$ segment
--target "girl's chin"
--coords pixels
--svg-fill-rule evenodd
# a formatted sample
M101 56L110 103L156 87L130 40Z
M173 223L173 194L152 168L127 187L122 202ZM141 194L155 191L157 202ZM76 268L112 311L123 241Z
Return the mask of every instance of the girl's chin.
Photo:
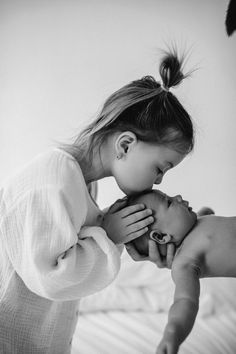
M129 196L133 194L138 193L144 192L152 189L152 187L141 188L141 187L134 188L134 186L130 187L131 188L123 186L118 183L118 185L120 189L125 195Z
M128 196L129 196L135 193L139 192L139 191L132 189L127 188L125 187L119 186L119 187L124 194Z

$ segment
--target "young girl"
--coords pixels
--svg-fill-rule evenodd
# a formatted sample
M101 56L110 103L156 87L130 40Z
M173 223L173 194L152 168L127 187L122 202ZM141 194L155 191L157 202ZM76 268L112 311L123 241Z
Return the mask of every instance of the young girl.
M181 69L182 62L174 52L165 54L160 66L161 84L150 76L134 81L118 90L107 99L97 119L83 131L72 145L64 145L59 148L38 156L5 184L0 191L0 347L0 353L11 354L63 354L70 353L72 338L78 317L79 299L102 289L111 283L119 271L120 261L119 245L137 238L147 231L147 226L153 222L152 212L140 204L126 207L126 200L120 200L110 207L105 219L89 192L94 188L93 182L108 176L113 176L121 190L126 194L151 189L154 184L159 184L167 171L179 164L192 149L194 138L192 122L188 114L173 94L168 91L170 87L178 85L184 77Z

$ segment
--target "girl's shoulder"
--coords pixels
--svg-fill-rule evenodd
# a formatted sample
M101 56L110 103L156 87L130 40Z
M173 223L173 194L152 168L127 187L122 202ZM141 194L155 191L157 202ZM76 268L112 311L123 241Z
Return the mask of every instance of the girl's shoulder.
M58 148L53 148L48 150L37 155L19 169L11 176L6 180L6 184L10 184L19 180L26 183L31 181L34 184L50 184L50 180L54 184L56 184L62 180L62 181L66 178L71 178L76 176L76 180L84 180L82 172L80 167L78 163L74 157L70 154Z
M87 187L80 167L78 163L72 155L58 148L53 148L37 155L29 162L8 179L7 179L2 187L2 195L4 199L8 201L10 205L14 204L20 198L30 192L42 190L47 190L51 188L61 190L67 194L72 196L85 195Z

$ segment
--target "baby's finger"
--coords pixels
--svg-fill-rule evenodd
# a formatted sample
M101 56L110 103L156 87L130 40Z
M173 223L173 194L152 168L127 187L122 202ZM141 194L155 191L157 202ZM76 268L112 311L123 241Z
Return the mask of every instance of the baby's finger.
M158 247L157 243L153 240L149 240L148 242L149 248L149 260L154 263L160 268L166 267L165 266L165 265L162 258L160 253Z
M145 210L138 211L125 217L125 222L127 226L131 225L143 220L148 218L148 217L152 215L152 213L153 213L151 209L143 209ZM152 222L148 223L145 226L151 223ZM152 218L151 220L153 220Z
M135 204L137 205L128 206L123 209L121 213L121 217L123 218L126 217L131 214L136 213L136 212L144 209L145 208L146 208L144 204Z
M126 243L125 245L127 252L131 257L134 261L142 261L147 259L147 257L139 254L137 250L136 250L134 245L130 242L131 243Z
M171 268L175 253L175 245L172 243L168 243L167 246L167 253L166 258L167 268Z

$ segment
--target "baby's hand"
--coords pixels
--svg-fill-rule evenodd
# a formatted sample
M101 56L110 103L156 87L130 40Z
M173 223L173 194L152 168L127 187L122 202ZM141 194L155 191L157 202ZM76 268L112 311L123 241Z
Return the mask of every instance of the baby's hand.
M173 243L169 243L165 245L158 245L155 241L151 240L148 241L149 245L149 251L148 256L140 254L132 243L129 243L125 245L127 251L133 260L138 261L144 261L148 260L154 263L160 268L171 268L172 264L175 254L176 249L174 244Z
M174 336L172 336L168 338L163 337L163 338L158 346L157 351L156 349L156 354L177 354L179 349L179 346L176 340L175 340Z
M105 215L101 224L101 227L104 228L109 238L116 244L120 244L128 242L136 238L141 236L148 231L148 225L152 224L155 219L151 216L152 212L151 208L147 210L144 204L138 204L130 206L126 206L127 204L127 199L122 199L117 201L110 207Z

